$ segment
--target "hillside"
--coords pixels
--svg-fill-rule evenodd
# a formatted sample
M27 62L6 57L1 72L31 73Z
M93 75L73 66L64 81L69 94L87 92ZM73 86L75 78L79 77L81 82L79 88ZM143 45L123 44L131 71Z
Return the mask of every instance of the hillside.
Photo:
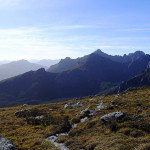
M0 68L0 80L2 80L16 76L32 70L34 71L44 67L44 66L28 62L29 61L23 60L18 60L20 61L15 61L5 64L1 65Z
M147 69L140 74L120 84L120 86L118 88L118 92L122 92L126 90L131 87L135 87L146 86L150 86L150 68Z
M150 88L143 88L135 89L116 95L87 97L85 98L76 100L76 99L59 103L55 103L44 105L38 105L34 106L26 105L20 105L13 107L0 109L0 119L1 117L0 126L1 126L0 135L12 141L15 146L15 150L26 150L24 149L36 150L40 149L45 150L59 150L52 143L58 146L65 146L71 150L78 150L82 149L89 150L101 150L99 149L108 150L126 150L124 149L131 150L146 150L150 149L150 143L149 145L150 135L150 130L149 125L150 115L149 117L150 109ZM111 118L115 111L117 116ZM58 133L58 137L55 135ZM58 143L65 143L61 144Z

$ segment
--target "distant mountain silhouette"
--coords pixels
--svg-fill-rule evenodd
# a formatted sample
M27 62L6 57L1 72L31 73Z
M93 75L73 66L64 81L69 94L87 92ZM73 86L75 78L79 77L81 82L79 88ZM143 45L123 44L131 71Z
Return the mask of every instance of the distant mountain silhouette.
M43 66L41 65L36 64L28 62L29 61L23 60L18 60L20 61L15 61L5 64L1 65L0 68L0 80L2 80L13 77L14 76L18 76L16 75L22 74L29 71L33 70L33 71L37 70L41 68L43 68Z
M45 59L41 59L43 60L30 60L31 63L35 63L43 66L49 67L58 63L59 63L60 60L59 59L55 60Z
M59 65L59 69L66 70L56 73L47 72L43 69L36 71L31 71L13 78L0 82L0 107L5 106L5 104L10 105L22 103L35 104L50 102L53 102L57 100L61 100L65 98L80 97L96 94L110 88L111 87L119 85L123 81L125 81L133 77L138 74L142 71L146 69L148 64L150 61L150 55L146 55L139 52L133 53L135 54L126 55L131 58L130 61L124 63L124 62L113 61L112 59L102 56L96 52L92 53L92 54L85 56L81 58L75 59L66 58L66 59L60 61ZM138 56L140 55L136 53L141 53L142 55ZM62 68L60 67L62 64Z
M79 64L85 63L85 62L90 55L85 56L80 58L74 59L70 59L72 58L66 57L66 58L61 60L59 63L52 66L46 71L51 72L55 72L53 73L61 72L78 67ZM99 49L93 53L101 56L102 56L102 57L110 59L110 60L122 63L130 63L130 64L135 61L141 58L142 56L143 58L147 55L145 53L141 51L137 51L134 53L130 53L129 55L119 56L115 55L117 56L112 56L107 54L103 52Z

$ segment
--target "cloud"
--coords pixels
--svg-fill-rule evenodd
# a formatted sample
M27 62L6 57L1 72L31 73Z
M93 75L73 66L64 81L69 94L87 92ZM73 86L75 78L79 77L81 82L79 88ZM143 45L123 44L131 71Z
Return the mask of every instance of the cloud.
M96 26L88 25L68 25L64 26L50 26L28 27L24 27L8 29L0 29L0 52L1 54L0 59L40 59L44 58L51 59L64 58L67 56L74 58L88 54L95 50L100 48L100 49L114 52L115 51L122 54L127 50L149 50L150 46L149 41L149 36L145 37L139 37L135 36L131 37L126 36L122 37L110 37L96 34L90 35L80 34L79 29L88 28L96 28ZM72 30L77 30L77 34L72 34Z
M47 29L35 28L28 28L24 27L24 28L4 29L0 29L0 47L1 57L0 59L19 59L26 58L24 59L39 58L37 59L44 58L49 58L53 59L58 58L63 58L67 56L72 56L76 57L81 55L83 53L79 52L76 53L75 47L70 44L66 43L69 41L75 41L79 39L74 38L70 39L64 38L59 38L55 37L54 39L55 34L53 33L47 33Z

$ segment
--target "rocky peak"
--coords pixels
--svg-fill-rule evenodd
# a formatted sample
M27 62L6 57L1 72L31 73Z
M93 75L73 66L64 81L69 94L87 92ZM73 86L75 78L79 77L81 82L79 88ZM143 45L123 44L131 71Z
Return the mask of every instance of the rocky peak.
M98 49L93 53L95 54L102 55L100 56L106 55L107 55L107 54L103 52L99 49Z
M145 55L146 54L142 51L137 51L134 53L130 53L128 56L140 57Z
M146 55L145 54L143 51L137 51L134 53L130 53L128 56L129 60L130 58L132 62L133 61L137 60L142 57Z

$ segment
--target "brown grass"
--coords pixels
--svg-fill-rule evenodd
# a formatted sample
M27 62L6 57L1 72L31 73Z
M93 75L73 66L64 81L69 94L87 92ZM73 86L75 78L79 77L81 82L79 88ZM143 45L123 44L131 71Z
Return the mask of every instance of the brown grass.
M58 150L55 146L45 140L47 136L54 134L62 132L69 129L69 124L78 123L81 117L85 116L78 113L89 106L91 106L91 109L96 107L101 98L104 103L108 107L101 110L96 114L87 120L83 123L79 123L77 127L69 131L69 136L62 136L56 140L59 142L64 142L70 150L77 150L83 148L87 150L131 150L149 150L150 148L150 88L140 88L120 94L117 98L115 95L103 96L95 96L93 100L89 100L92 98L85 98L81 100L70 100L69 102L81 102L85 105L83 107L79 107L71 108L64 109L64 105L68 102L62 102L54 104L41 105L33 106L27 106L23 107L22 105L8 108L0 108L0 134L10 140L14 143L17 150L24 150L28 149L33 150ZM112 124L105 125L100 121L100 117L108 113L114 112L116 111L121 111L127 114L127 118L122 122L116 122ZM45 116L45 119L43 119L36 121L33 115L29 113L26 117L16 117L15 112L22 109L26 109L28 108L32 108L37 111L37 114L41 114ZM114 106L109 105L111 101L116 101Z

